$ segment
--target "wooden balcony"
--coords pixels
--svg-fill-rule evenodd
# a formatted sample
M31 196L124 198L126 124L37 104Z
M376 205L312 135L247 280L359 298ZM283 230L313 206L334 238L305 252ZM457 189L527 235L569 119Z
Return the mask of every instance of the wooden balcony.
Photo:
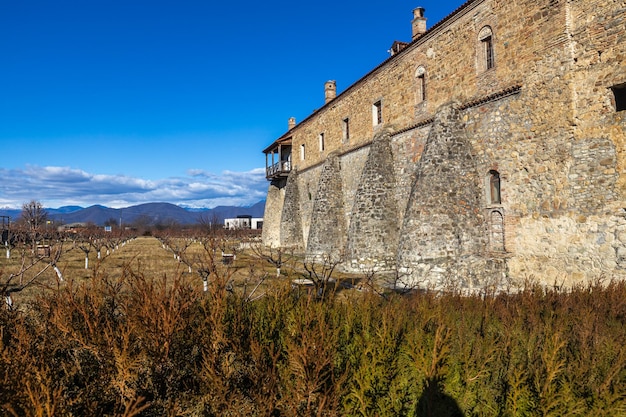
M269 180L279 177L283 176L287 176L291 170L291 160L286 160L288 161L283 161L277 162L270 166L266 167L266 178Z
M291 141L291 137L287 138L281 139L273 143L271 146L264 150L266 157L266 179L271 180L283 177L287 177L291 171L292 166L291 159L292 150Z

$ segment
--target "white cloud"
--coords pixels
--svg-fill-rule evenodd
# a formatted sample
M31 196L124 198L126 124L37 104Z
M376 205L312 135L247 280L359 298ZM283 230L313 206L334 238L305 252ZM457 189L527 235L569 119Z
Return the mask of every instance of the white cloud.
M218 205L248 205L253 204L265 198L267 186L264 168L255 169L245 172L225 171L220 174L198 169L189 169L186 176L149 180L121 175L106 175L88 172L84 170L70 167L45 166L28 166L23 169L0 169L0 203L4 207L20 208L23 203L34 199L40 201L46 206L52 208L68 205L90 206L96 203L111 207L122 207L149 202L168 202L189 207L214 207Z

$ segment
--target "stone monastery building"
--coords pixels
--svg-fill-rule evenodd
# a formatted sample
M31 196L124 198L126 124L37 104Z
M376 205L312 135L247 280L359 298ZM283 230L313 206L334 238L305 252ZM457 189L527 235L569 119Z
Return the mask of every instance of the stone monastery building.
M548 285L571 285L597 279L626 278L626 2L622 0L471 0L427 30L424 8L414 9L413 38L410 43L394 42L390 57L337 96L335 81L325 83L326 103L298 125L291 118L288 131L265 149L269 185L262 237L266 245L301 248L309 257L333 256L345 260L343 268L355 271L395 271L405 284L441 289L448 285L469 289L514 286L530 280Z

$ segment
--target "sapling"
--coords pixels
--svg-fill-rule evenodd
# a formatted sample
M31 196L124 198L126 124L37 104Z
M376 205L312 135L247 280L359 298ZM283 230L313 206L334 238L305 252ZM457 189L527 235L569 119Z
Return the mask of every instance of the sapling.
M64 282L63 276L60 270L56 264L55 262L53 265L53 268L60 282Z
M207 268L200 268L198 271L203 281L203 291L206 292L208 291L208 280L210 273L209 269Z
M257 245L250 245L253 252L257 257L266 261L272 265L276 268L276 277L279 278L281 273L281 268L288 260L292 258L293 254L292 252L288 253L289 254L285 253L285 249L280 247L276 248L271 246L266 248L259 244Z
M88 256L91 250L91 244L89 243L85 244L79 244L79 248L84 252L85 256L85 269L89 269L89 258Z

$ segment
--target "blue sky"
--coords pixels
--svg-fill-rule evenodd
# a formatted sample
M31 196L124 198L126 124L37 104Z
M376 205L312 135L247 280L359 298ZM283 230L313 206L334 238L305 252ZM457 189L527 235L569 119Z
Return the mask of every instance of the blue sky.
M264 176L265 160L261 150L286 131L288 118L303 119L324 103L323 82L333 79L339 93L388 57L387 51L394 40L410 41L412 10L418 6L425 7L429 28L460 6L464 2L424 0L416 4L407 0L287 2L283 1L115 0L0 0L0 156L0 207L17 207L34 198L48 207L101 204L114 207L161 201L192 207L253 204L264 198L268 184Z

